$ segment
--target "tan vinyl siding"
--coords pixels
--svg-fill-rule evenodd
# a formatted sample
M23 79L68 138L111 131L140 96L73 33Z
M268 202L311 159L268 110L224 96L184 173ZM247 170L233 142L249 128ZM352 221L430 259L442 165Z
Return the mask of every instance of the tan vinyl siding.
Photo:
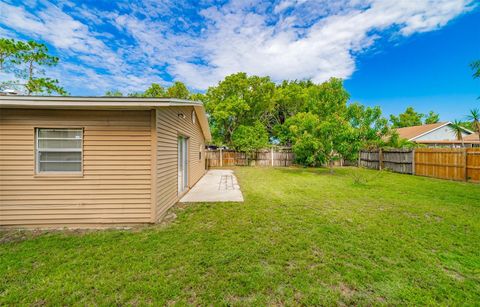
M197 117L195 125L192 121L192 117L193 107L170 107L157 109L156 123L157 137L157 172L156 219L160 219L167 210L178 201L179 196L177 192L178 156L177 140L179 136L184 136L189 138L188 143L188 165L189 187L191 187L205 174L205 155L204 148L205 140ZM199 160L199 151L203 152ZM184 118L178 114L185 114Z
M55 227L92 227L115 224L144 223L152 221L151 156L152 143L151 132L151 111L128 111L46 110L2 109L0 113L0 226ZM76 176L58 175L35 175L35 128L83 128L83 175Z

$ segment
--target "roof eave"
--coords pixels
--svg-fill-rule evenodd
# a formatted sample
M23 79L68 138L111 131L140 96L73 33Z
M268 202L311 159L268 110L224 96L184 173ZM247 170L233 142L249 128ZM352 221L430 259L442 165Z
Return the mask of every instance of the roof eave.
M451 123L450 121L449 121L437 127L431 129L414 137L409 139L409 141L414 141L420 137L421 137L431 132L441 128Z
M119 97L73 97L51 96L0 96L0 109L4 108L35 109L63 109L86 110L112 109L121 110L132 110L137 109L149 110L164 107L194 107L197 117L206 141L211 141L211 134L208 123L203 104L201 102L172 98L141 98Z

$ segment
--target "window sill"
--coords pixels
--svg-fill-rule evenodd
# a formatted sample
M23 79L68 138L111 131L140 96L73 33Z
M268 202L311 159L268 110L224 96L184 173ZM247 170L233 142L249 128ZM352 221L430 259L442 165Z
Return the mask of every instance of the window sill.
M56 178L54 179L61 178L82 178L84 177L83 173L38 173L40 174L36 174L32 177L37 178Z

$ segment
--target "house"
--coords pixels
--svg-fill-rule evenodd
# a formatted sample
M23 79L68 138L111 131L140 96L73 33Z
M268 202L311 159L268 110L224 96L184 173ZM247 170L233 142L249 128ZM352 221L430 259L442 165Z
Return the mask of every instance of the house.
M54 228L65 227L79 227L94 228L158 222L165 214L205 173L205 145L211 138L207 119L203 105L198 102L175 99L168 99L108 97L56 97L0 96L0 227Z
M457 139L455 132L451 128L451 122L439 122L439 123L401 128L396 129L400 137L416 143L423 144L429 147L461 147L463 143L465 147L480 147L480 142L478 136L478 134L465 128L463 132L462 131L463 141Z

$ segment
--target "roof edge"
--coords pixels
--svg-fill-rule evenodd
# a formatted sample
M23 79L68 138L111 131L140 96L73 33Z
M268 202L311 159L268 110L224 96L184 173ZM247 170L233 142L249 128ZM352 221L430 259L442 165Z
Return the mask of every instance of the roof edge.
M69 96L65 97L61 96L0 96L0 109L4 108L35 109L60 109L83 110L109 109L124 110L141 109L145 110L154 109L162 107L193 107L197 115L204 136L206 141L210 142L212 138L203 102L173 98L146 98L124 97L73 97Z
M443 124L429 130L412 138L408 139L410 141L414 141L416 139L429 133L445 126L451 123L452 122L448 121L444 123Z
M420 137L425 135L431 132L446 126L447 125L452 123L453 122L449 121L443 124L428 131L414 137L408 140L410 141L414 141ZM475 133L474 132L462 126L461 128L465 131L471 134Z
M161 98L127 97L94 96L32 96L20 95L22 96L14 95L9 95L1 96L0 94L0 104L3 104L4 101L9 101L22 102L26 101L45 102L111 102L123 102L121 103L129 102L170 103L181 103L188 104L203 105L203 103L199 101L189 100L185 99L171 98Z

